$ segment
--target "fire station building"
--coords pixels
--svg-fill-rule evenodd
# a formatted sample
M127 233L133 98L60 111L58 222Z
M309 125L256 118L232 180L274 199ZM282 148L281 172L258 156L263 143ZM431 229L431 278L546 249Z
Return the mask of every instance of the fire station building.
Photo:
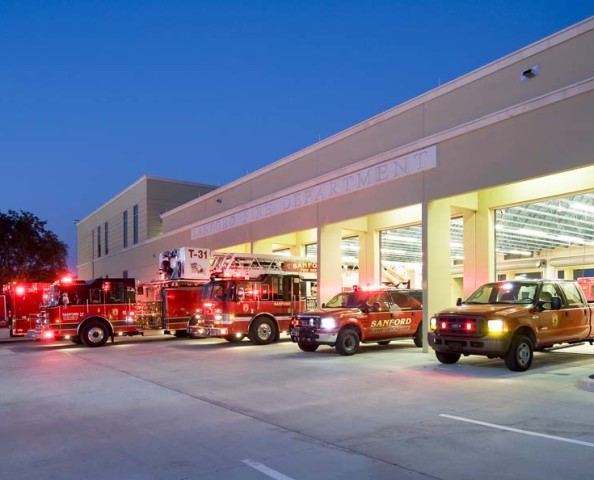
M356 284L402 283L424 290L425 313L450 306L457 296L466 296L483 282L520 276L573 278L594 276L594 40L594 16L584 21L463 76L221 187L150 177L143 178L78 223L78 272L79 278L131 276L146 281L157 278L159 252L176 247L195 246L222 252L290 254L318 258L318 295L323 302L342 289Z

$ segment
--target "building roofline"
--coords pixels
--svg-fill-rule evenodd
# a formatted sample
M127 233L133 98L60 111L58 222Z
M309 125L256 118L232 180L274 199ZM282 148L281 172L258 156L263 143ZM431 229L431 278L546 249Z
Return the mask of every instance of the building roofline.
M117 200L142 183L148 183L148 181L156 181L165 183L190 185L200 187L217 189L217 186L194 182L149 175L143 175L133 183L104 203L80 220L76 222L78 225L90 218L98 212Z
M488 75L533 56L552 47L563 43L594 29L594 15L584 20L546 37L483 66L400 104L316 143L280 159L247 175L239 178L218 188L216 194L211 192L181 205L162 214L162 218L169 216L190 207L215 195L219 195L230 189L247 182L263 174L274 170L316 151L327 147L341 140L385 121L425 103L469 84Z

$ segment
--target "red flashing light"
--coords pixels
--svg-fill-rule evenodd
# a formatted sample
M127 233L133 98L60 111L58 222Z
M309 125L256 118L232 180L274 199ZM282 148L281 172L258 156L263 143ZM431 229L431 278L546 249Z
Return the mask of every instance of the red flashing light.
M70 276L66 276L62 278L61 281L63 283L69 284L73 282L73 278Z
M25 287L21 285L19 285L15 287L15 292L17 295L21 295L21 296L25 294Z
M447 329L447 322L441 322L440 325L440 329L445 330Z
M54 334L53 331L49 330L43 333L43 338L46 339L52 339L54 338Z
M473 323L471 322L466 322L465 327L466 330L469 331L473 329Z

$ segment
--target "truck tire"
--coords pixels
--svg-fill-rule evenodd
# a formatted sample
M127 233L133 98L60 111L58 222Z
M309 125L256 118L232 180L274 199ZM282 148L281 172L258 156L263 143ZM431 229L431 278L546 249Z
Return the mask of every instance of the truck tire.
M436 350L436 359L443 364L453 364L457 363L461 356L462 355L457 353L441 352L437 352Z
M358 334L355 330L351 328L347 328L340 331L337 338L336 347L337 352L341 355L346 356L354 355L358 351L360 343L360 339Z
M419 348L422 348L423 344L423 334L422 323L419 323L418 327L413 338L415 346Z
M298 342L298 346L302 351L307 352L314 352L318 349L319 345L315 344L310 344L306 343Z
M81 339L84 344L88 347L99 347L105 345L109 337L109 333L106 326L102 322L98 321L91 321L83 327L81 334Z
M82 341L78 335L75 335L71 337L72 344L73 343L77 345L81 345L82 343Z
M378 345L385 346L390 344L391 342L390 340L387 340L378 342L377 341Z
M527 337L523 335L515 335L512 339L511 346L505 357L505 364L509 370L519 372L525 371L529 369L533 360L533 346L531 340Z
M272 319L265 317L254 320L250 328L250 339L253 344L258 345L266 345L274 342L277 337L277 330L276 325Z

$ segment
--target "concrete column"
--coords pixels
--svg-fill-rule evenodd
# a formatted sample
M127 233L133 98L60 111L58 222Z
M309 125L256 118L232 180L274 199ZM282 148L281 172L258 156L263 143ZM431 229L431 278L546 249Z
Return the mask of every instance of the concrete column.
M488 204L481 200L481 195L479 195L479 203L475 218L475 242L476 240L474 273L466 279L466 264L465 267L464 290L465 294L470 294L477 288L485 283L495 280L495 228L494 211L490 209Z
M464 256L463 273L463 290L462 294L464 298L468 297L476 288L476 276L477 268L476 263L477 259L476 236L476 211L465 211L463 215L463 252Z
M360 247L359 254L359 283L361 286L370 285L381 285L381 280L379 266L380 261L379 242L379 233L374 231L367 231L369 232L364 232L359 235L359 243Z
M426 338L430 319L433 314L451 305L450 293L451 289L451 251L450 246L451 208L449 199L423 202L422 209L423 231L423 320L424 343L423 351L428 352Z
M317 241L318 249L317 253L318 271L318 304L320 305L328 300L341 291L342 285L341 267L342 263L341 254L342 232L340 225L335 224L321 226L318 230L318 236Z

